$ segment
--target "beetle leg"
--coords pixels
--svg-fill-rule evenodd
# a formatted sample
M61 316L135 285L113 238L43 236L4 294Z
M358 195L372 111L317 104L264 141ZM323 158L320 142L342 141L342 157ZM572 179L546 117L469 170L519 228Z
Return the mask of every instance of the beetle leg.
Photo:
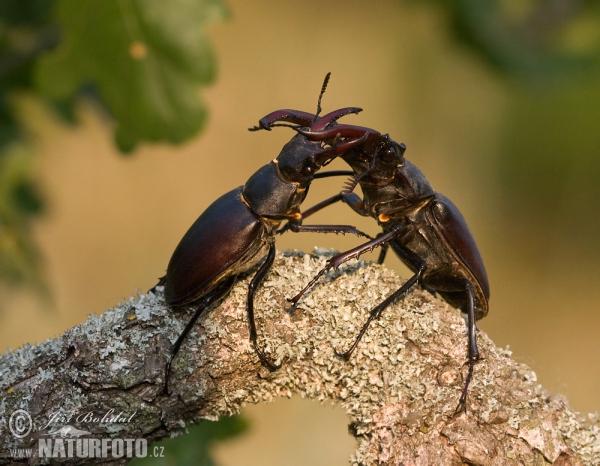
M318 280L323 274L332 268L336 270L344 263L353 258L357 258L361 255L372 250L397 236L403 230L400 226L391 231L352 249L337 255L328 260L327 265L322 269L318 273L297 295L292 298L287 298L287 300L295 305L300 299Z
M289 222L289 229L294 232L309 232L320 233L353 234L357 236L362 236L372 240L373 238L369 235L359 230L353 226L347 225L303 225L295 221Z
M342 201L352 208L357 213L362 216L369 216L368 212L365 211L362 199L357 195L353 193L348 194L344 192L341 192L325 200L302 212L302 219L305 219L311 215L337 202Z
M232 276L227 281L211 294L201 299L198 303L198 307L194 314L173 346L171 353L166 366L165 379L163 390L163 394L169 395L168 386L171 365L174 358L177 355L182 344L185 339L194 326L199 317L207 307L219 300L229 293L236 281L236 276Z
M361 329L357 337L350 348L346 352L341 353L334 349L336 356L348 360L373 320L380 317L384 309L395 303L419 281L427 268L427 264L411 251L405 248L394 248L402 259L415 266L417 272L398 289L377 306L371 310L369 317ZM381 235L380 238L386 235Z
M289 220L286 225L277 231L278 234L282 234L288 230L292 229L292 224L296 223L297 224L301 223L306 218L322 209L339 201L342 200L341 196L342 195L338 194L331 197L302 212L302 218L299 220Z
M251 281L248 289L247 300L247 311L249 326L250 340L261 362L272 372L279 369L281 365L277 365L268 360L262 350L258 347L256 326L254 318L254 296L258 287L274 263L275 255L275 246L273 242L270 246L265 262L261 266Z
M302 212L302 218L298 221L290 221L283 227L277 231L278 234L282 234L291 229L294 231L292 227L294 223L298 225L305 219L315 213L337 202L342 201L348 205L356 212L363 216L370 216L364 209L362 199L357 195L353 193L349 194L342 192L329 198ZM363 236L370 238L370 235L363 234Z
M313 175L313 179L318 179L336 176L350 176L354 175L354 172L350 170L329 170L331 171L321 172L317 172L317 173Z
M388 243L381 245L381 249L380 254L378 258L377 263L381 265L384 261L387 254L388 248L389 250L389 243Z
M477 346L477 342L476 331L477 333L475 310L475 297L472 285L470 281L467 281L466 286L466 290L468 294L467 311L467 325L468 347L468 362L469 366L467 375L458 406L455 411L455 415L462 411L466 414L466 404L468 392L468 388L472 378L474 366L479 358L479 351Z

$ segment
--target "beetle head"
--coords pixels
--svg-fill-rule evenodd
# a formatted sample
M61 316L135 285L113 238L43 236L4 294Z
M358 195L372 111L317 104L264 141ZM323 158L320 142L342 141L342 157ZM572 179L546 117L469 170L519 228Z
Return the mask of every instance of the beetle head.
M302 130L298 130L298 134L291 139L283 148L276 160L281 174L288 181L300 183L302 185L308 184L312 180L315 173L322 167L330 162L336 157L364 143L366 139L366 134L359 138L355 138L333 143L328 147L324 147L320 141L312 141L303 135Z
M389 183L394 177L399 167L401 167L405 164L404 153L407 147L402 143L398 143L390 138L388 134L382 135L378 134L369 138L363 145L359 146L352 150L345 153L342 157L353 169L357 175L350 187L350 191L360 182L379 185Z
M269 130L273 127L278 126L291 127L300 133L290 140L283 148L276 160L281 174L286 180L303 184L309 183L317 171L336 157L356 146L363 143L366 135L362 133L356 138L349 137L341 138L332 137L332 141L326 141L330 147L324 147L323 140L306 138L303 133L313 134L327 130L334 126L338 119L346 115L359 113L362 109L355 107L346 107L331 112L321 117L309 113L288 109L278 110L271 113L259 120L259 125L249 129L250 131Z
M315 155L322 151L321 143L311 141L299 134L297 134L284 146L276 159L280 172L285 180L302 184L311 180L314 175L324 163L317 159Z
M330 146L330 150L334 151L352 167L356 174L350 190L354 188L359 181L375 184L381 184L387 182L394 177L397 168L404 164L404 153L407 146L398 143L391 139L388 134L383 135L373 129L350 125L334 125L330 127L319 131L303 130L296 130L311 141L320 141Z

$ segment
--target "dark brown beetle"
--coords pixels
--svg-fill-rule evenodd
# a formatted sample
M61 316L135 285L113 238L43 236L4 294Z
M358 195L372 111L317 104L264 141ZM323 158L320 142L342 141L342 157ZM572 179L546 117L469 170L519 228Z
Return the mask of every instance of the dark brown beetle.
M340 172L315 173L324 165L347 150L363 142L365 138L355 140L348 138L342 143L324 149L321 142L314 142L297 133L284 147L276 159L261 168L249 178L245 185L236 188L221 197L208 207L189 229L176 248L169 262L166 275L160 280L159 285L164 285L165 302L170 306L197 305L197 310L175 343L167 364L164 391L167 392L171 363L186 337L203 311L226 296L240 276L266 258L252 279L247 293L247 310L251 342L262 363L271 371L280 368L269 360L258 346L253 303L256 290L272 266L275 256L275 234L281 222L301 218L300 206L313 179L338 174ZM317 133L325 129L342 116L360 112L359 108L350 107L337 110L320 118L316 115L290 110L281 110L269 116L269 124L282 119ZM299 225L294 231L349 233L370 237L350 226L311 225L306 226ZM250 130L267 129L263 119L260 126ZM319 102L327 84L328 75L323 85Z
M475 321L488 313L489 285L483 261L465 220L456 206L443 195L435 192L421 171L403 157L407 147L372 129L347 125L334 125L321 131L295 129L310 140L339 144L346 140L363 140L365 141L340 155L354 170L354 176L348 189L320 203L304 212L301 219L292 219L290 229L296 229L303 219L336 202L343 201L360 215L373 217L383 229L382 234L364 244L334 256L312 281L290 301L296 304L305 292L330 268L336 269L343 263L379 246L383 247L378 263L382 263L389 245L398 256L415 274L398 289L371 311L369 317L351 347L345 353L335 353L344 359L348 359L367 329L372 320L379 317L385 308L394 303L416 283L433 293L437 293L449 303L467 315L468 350L468 372L457 410L466 410L466 399L475 363L479 358ZM363 200L351 192L358 183L362 187Z

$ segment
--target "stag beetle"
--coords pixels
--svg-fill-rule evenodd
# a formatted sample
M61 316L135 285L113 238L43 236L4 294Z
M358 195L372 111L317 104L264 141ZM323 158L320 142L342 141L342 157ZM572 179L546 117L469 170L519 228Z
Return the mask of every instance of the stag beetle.
M322 167L341 154L366 140L365 135L358 139L346 138L343 143L324 148L321 142L312 141L298 133L283 148L277 158L262 167L250 177L244 186L238 187L223 195L207 208L189 229L176 248L168 264L166 275L160 279L158 285L164 285L165 302L170 306L177 307L197 303L197 310L175 343L166 367L164 393L168 393L168 381L171 364L186 337L203 311L226 296L240 276L259 263L267 255L250 282L247 295L247 310L250 340L261 362L272 372L280 367L271 362L258 346L253 303L256 290L272 266L275 256L275 233L283 220L293 220L301 217L299 206L305 198L312 180L347 172L315 173ZM279 110L278 117L318 134L343 116L362 111L355 107L342 108L319 118L321 100L329 78L328 73L322 87L316 115L290 110ZM293 231L350 233L371 238L349 225L297 225ZM262 119L259 126L249 130L268 129Z
M346 352L335 354L347 360L357 346L372 320L379 317L385 308L394 303L418 283L430 292L437 293L450 304L467 314L468 357L468 371L457 410L466 410L466 399L475 363L479 358L475 321L488 313L489 285L483 261L465 220L458 209L448 198L434 191L424 175L417 167L403 157L407 146L395 142L387 134L383 135L372 129L349 125L334 124L321 130L294 127L298 133L310 140L332 144L342 144L346 141L364 141L339 156L355 171L347 189L305 211L300 219L291 219L289 228L296 231L303 219L336 202L343 201L358 214L375 218L383 231L378 237L352 249L332 257L324 268L312 279L308 285L289 301L295 305L305 292L310 289L325 272L378 247L383 247L378 262L383 263L388 245L415 274L403 285L372 310L354 342ZM357 184L361 186L363 199L352 192Z

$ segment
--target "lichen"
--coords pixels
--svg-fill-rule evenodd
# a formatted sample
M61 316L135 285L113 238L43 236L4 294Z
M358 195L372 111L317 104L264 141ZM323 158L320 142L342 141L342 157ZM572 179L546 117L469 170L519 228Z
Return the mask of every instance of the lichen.
M482 331L478 336L482 359L476 364L469 392L467 414L455 415L466 372L467 339L464 320L458 311L424 291L414 289L373 321L348 362L335 357L335 352L349 349L372 309L403 283L393 272L382 266L355 260L325 274L292 310L285 298L293 296L336 252L319 250L309 254L291 250L277 254L274 267L254 298L259 347L282 368L273 374L262 368L248 338L246 302L250 276L240 280L222 304L208 309L191 332L173 363L169 386L172 396L162 396L166 359L170 349L194 311L194 307L172 310L165 305L161 288L129 298L100 316L92 316L57 339L5 353L0 359L0 411L7 413L19 408L34 411L38 430L53 411L72 412L90 408L136 413L132 424L87 426L98 436L147 436L152 440L184 433L187 423L237 413L247 403L269 402L278 397L300 396L340 404L348 413L358 445L352 464L402 463L421 464L454 464L461 461L476 464L533 464L556 461L559 456L576 457L585 464L600 464L600 428L597 414L581 420L562 399L550 398L529 368L510 359L510 349L497 349ZM5 421L0 418L0 438L9 436Z

